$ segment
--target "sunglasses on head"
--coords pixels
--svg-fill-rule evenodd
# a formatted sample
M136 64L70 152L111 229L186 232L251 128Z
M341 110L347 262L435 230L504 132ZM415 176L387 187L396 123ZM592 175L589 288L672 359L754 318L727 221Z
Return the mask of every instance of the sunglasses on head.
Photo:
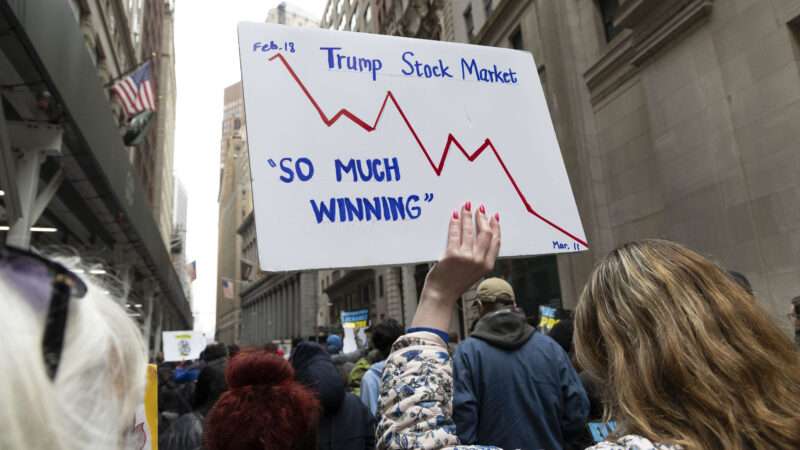
M0 249L0 275L4 276L8 282L14 286L37 311L46 311L46 319L42 347L43 356L46 370L51 381L55 378L60 362L63 349L70 298L83 298L88 290L85 283L76 275L61 265L29 251L3 245Z

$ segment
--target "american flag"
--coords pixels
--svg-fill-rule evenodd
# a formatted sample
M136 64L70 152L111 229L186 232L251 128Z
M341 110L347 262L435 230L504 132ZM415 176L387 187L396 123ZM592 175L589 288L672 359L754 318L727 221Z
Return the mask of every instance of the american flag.
M128 117L132 117L144 111L156 111L156 101L153 90L153 84L151 74L151 65L149 61L143 64L133 72L117 81L112 88L112 92L118 96Z
M234 297L234 288L233 283L230 279L223 278L222 280L222 284L223 296L227 299L233 299Z
M189 277L192 282L196 280L197 276L196 264L196 260L186 265L186 270Z

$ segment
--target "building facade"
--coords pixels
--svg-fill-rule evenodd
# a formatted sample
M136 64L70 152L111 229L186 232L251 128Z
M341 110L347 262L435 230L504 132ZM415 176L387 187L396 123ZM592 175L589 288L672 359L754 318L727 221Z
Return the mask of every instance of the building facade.
M401 0L328 0L325 7L320 26L332 30L364 32L400 36L439 40L443 29L444 14L448 1L436 0L419 0L415 1Z
M126 147L120 134L121 109L110 95L108 84L140 64L144 27L166 27L165 22L145 13L147 1L33 0L1 0L0 14L10 30L3 38L10 46L0 52L0 81L3 106L0 116L0 174L2 218L9 223L0 227L4 243L43 250L75 250L127 308L149 339L151 352L158 351L161 330L192 329L192 315L169 255L169 234L162 231L146 188L146 182L132 163L132 154L139 150ZM165 16L171 9L171 3L158 1ZM162 31L160 39L166 35L171 48L171 34Z
M230 344L239 342L240 322L240 292L242 287L241 252L241 243L236 232L253 208L250 186L249 163L246 144L247 138L244 117L244 107L241 82L225 88L220 167L218 258L218 272L216 318L216 340Z
M173 173L176 88L174 46L174 0L114 0L110 1L88 0L69 0L74 16L79 20L86 43L97 66L99 75L106 85L111 83L146 61L151 61L154 90L157 96L157 111L142 143L128 148L128 155L144 188L160 231L163 245L169 248L173 227ZM112 108L118 123L122 124L125 119L120 102L112 97Z
M754 285L756 296L780 325L790 327L784 313L789 299L800 293L800 180L800 43L800 5L797 1L757 0L744 2L731 0L571 0L554 2L546 0L457 0L450 5L444 36L455 41L519 49L531 52L535 58L591 250L578 255L558 256L555 261L561 303L572 308L594 263L617 245L638 238L665 238L685 244L717 260L724 268L744 273Z
M171 239L171 249L172 261L180 282L182 288L192 311L194 311L191 287L192 280L187 266L186 241L188 226L188 194L186 188L180 180L175 177L173 202L174 208L174 212L172 221L173 225L173 231Z

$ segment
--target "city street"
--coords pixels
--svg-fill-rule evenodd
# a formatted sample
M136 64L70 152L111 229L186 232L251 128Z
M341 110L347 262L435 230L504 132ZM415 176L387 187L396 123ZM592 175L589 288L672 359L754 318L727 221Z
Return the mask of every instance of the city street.
M0 328L6 347L0 397L10 407L0 415L0 448L181 450L332 449L781 450L800 450L800 15L800 0L227 0L0 0L0 287L7 299Z

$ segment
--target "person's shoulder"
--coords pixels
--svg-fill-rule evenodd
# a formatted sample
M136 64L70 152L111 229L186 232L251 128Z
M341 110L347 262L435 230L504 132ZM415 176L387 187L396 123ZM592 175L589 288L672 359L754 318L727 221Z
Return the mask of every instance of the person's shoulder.
M636 435L626 435L615 441L605 441L585 450L681 450L681 446L654 443L646 438Z
M489 345L481 339L471 336L465 339L458 345L457 350L462 352L466 351L470 351L481 348Z
M566 356L566 353L560 345L555 340L543 333L535 330L527 344L551 357L558 357L560 358Z
M367 426L373 418L369 410L359 397L352 393L347 392L340 413L348 424L353 425L358 424Z
M386 360L382 360L371 365L367 371L366 370L362 378L362 379L375 377L373 378L379 379L386 365Z

